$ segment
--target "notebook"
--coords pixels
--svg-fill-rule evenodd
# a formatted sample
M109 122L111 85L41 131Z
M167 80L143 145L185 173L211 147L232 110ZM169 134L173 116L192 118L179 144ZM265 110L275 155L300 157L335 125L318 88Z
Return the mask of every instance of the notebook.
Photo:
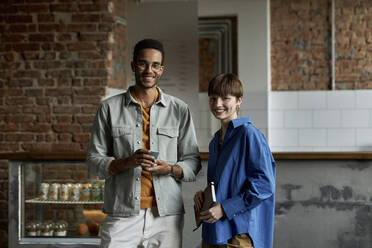
M197 230L200 226L202 222L199 218L200 212L207 210L216 202L216 198L214 182L210 182L203 192L203 197L204 199L202 208L200 211L196 212L194 208L195 217L196 227L193 231Z

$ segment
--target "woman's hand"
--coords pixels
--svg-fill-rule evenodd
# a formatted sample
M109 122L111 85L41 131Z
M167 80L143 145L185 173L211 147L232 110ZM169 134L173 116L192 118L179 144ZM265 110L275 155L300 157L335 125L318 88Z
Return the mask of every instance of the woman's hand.
M214 223L220 219L221 218L225 216L225 213L221 204L220 203L215 205L209 209L200 213L200 219L205 222L210 223Z
M202 208L203 202L204 200L203 195L203 191L199 191L195 193L194 198L194 208L195 212L199 212Z

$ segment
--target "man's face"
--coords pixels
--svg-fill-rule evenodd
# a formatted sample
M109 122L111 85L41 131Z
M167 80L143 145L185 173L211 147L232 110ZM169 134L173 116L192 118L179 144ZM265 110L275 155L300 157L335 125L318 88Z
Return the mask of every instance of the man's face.
M162 60L162 56L161 52L155 49L143 49L139 51L136 61L132 61L131 66L132 70L135 74L136 85L140 87L145 89L152 88L156 86L163 72L164 68L161 64Z

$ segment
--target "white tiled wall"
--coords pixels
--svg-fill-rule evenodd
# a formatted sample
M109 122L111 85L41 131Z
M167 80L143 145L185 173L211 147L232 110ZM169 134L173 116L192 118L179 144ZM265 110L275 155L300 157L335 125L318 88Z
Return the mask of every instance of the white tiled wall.
M307 91L285 92L269 92L269 141L272 151L372 151L372 90L364 90L348 91Z

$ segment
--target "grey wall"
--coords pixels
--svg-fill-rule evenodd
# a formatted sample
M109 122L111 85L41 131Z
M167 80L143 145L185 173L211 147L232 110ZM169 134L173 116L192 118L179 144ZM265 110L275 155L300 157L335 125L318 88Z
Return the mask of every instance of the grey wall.
M279 160L277 170L276 209L274 243L274 248L372 248L372 161L364 160L329 160L325 161L315 160ZM194 248L199 247L201 240L201 231L191 232L194 226L193 207L193 196L196 191L205 187L206 177L206 162L204 162L203 169L198 176L197 182L183 184L185 204L186 209L183 248Z

